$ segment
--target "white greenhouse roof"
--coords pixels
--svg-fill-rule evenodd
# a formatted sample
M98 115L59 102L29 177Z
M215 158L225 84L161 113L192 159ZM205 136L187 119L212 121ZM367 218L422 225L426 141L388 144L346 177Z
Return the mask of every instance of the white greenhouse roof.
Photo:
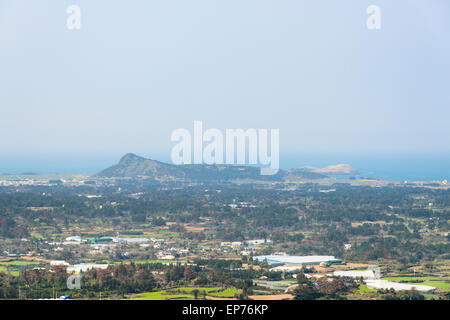
M333 256L295 256L268 255L264 256L257 256L252 259L262 262L267 260L268 263L272 265L280 264L297 265L319 264L322 262L328 263L332 263L341 262L341 260L337 259Z
M406 290L412 290L413 288L417 291L424 292L430 292L435 290L437 288L431 286L414 284L408 284L393 282L386 280L365 280L366 284L369 288L380 289L393 289L397 291Z

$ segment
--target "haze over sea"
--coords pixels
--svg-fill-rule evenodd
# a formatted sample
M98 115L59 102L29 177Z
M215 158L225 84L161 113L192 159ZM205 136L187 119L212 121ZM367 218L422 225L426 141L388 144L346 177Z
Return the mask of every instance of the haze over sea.
M298 168L304 166L321 167L341 163L349 164L359 172L353 177L363 177L383 180L400 181L450 180L450 153L439 154L435 153L425 154L371 154L303 153L280 153L280 164L282 169ZM94 174L108 167L117 163L126 152L88 153L49 153L27 154L0 154L0 174L18 174L31 172L41 174L70 173L81 173ZM170 153L161 151L156 153L142 152L136 152L136 154L152 159L170 163Z

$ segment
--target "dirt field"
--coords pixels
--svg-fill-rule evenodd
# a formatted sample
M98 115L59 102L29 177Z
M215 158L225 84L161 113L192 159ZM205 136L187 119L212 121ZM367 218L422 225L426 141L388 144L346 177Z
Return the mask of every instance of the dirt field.
M186 230L189 231L204 231L205 229L205 227L194 227L186 225L185 226Z
M31 261L40 261L44 262L49 263L52 261L50 260L38 257L32 257L26 256L22 256L21 259Z
M338 270L342 270L357 269L366 269L370 266L369 264L353 263L348 263L344 265L336 264L332 264L331 267Z
M352 227L355 227L360 226L364 224L378 224L380 225L393 224L393 222L379 221L363 221L361 222L352 222Z
M261 269L260 266L255 265L249 266L249 265L244 263L243 265L242 263L242 267L246 269L249 269L250 267L254 270L259 270Z
M188 226L190 225L179 223L188 231L204 231L205 229L205 227L198 227ZM176 222L166 222L166 226L165 227L161 227L161 229L169 229L170 226L177 224ZM201 223L199 224L203 224L205 223Z

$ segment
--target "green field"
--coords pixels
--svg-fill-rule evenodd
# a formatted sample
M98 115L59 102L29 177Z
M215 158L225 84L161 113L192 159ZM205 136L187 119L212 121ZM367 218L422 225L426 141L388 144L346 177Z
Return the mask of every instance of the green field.
M297 283L297 280L281 280L279 281L272 281L272 283L288 284L293 284Z
M165 291L159 291L157 292L151 292L138 294L127 300L193 300L196 298L192 295L186 294L172 294L168 293Z
M0 265L20 266L33 265L41 264L43 262L36 261L32 261L16 260L12 260L10 261L0 261Z
M239 292L238 290L231 288L224 289L220 287L178 287L180 288L175 288L153 292L150 292L137 294L127 299L128 300L195 300L195 297L193 293L194 290L199 290L198 299L203 299L203 292L206 292L206 295L217 297L232 297Z
M19 276L20 272L16 270L9 270L4 266L0 265L0 273L4 273L9 274L13 276Z
M71 234L65 233L54 233L50 235L53 237L67 237L71 236Z
M212 292L208 293L208 295L216 297L224 297L229 298L233 297L237 294L239 293L238 290L232 288L228 288L224 290L219 292Z
M43 240L44 239L46 238L43 236L43 235L35 233L33 233L32 232L31 237Z
M413 281L426 281L432 279L436 279L432 277L420 277L402 276L398 276L396 277L385 277L381 279L386 280L398 282Z
M137 235L133 234L127 234L125 233L120 235L121 238L154 238L157 236L154 234L141 234Z
M423 294L427 301L428 300L437 300L439 299L439 295L437 294Z
M371 292L377 292L377 289L370 288L364 285L360 285L358 290L360 290L358 291L362 293Z
M180 234L178 232L174 232L165 230L160 230L158 233L158 235L161 235L162 237L175 238L180 238Z
M42 264L42 261L38 261L12 260L3 260L5 261L0 261L0 272L3 272L8 273L13 276L19 276L20 272L17 267L20 267L32 265L37 265ZM11 269L10 267L11 267L16 270L11 270ZM9 267L9 270L8 269L7 267Z
M212 291L218 291L222 289L221 287L178 287L180 288L170 289L166 290L171 292L176 291L181 291L185 292L190 293L195 290L201 291L205 291L208 293Z

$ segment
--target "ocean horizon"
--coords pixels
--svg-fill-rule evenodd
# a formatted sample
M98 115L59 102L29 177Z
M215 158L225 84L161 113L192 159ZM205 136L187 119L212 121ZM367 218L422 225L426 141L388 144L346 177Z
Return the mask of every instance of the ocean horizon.
M310 154L286 155L280 154L280 169L298 168L308 166L320 168L330 165L342 163L351 165L358 173L347 177L361 178L361 177L393 181L435 181L450 180L450 155L414 154L405 155L381 154L375 155L339 154ZM67 154L69 153L55 155L51 154L25 155L4 155L0 157L0 174L21 174L25 173L46 174L64 174L68 173L81 174L94 174L117 163L125 153L116 152L104 154L89 154L85 153ZM136 153L142 156L167 163L171 163L169 154L163 153Z

